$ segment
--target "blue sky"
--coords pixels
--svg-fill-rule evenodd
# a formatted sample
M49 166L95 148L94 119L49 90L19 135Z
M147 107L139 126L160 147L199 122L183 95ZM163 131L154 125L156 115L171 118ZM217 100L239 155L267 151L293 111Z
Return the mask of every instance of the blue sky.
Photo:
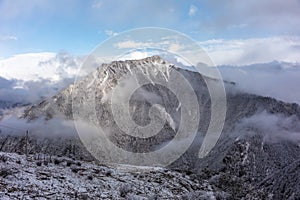
M177 0L125 0L92 0L88 1L72 0L40 0L22 1L0 0L0 57L4 58L17 54L36 52L53 52L66 51L74 55L88 54L93 48L113 34L134 28L154 26L174 29L184 33L198 41L219 40L246 40L250 38L283 37L298 37L300 30L300 0L294 0L285 1L279 0L256 0L246 1L230 0L226 1L208 0L181 1Z

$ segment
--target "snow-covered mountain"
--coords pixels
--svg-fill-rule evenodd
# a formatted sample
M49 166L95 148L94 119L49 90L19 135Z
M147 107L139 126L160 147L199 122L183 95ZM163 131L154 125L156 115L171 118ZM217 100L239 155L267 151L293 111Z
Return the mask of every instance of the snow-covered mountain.
M216 145L208 155L202 159L198 158L198 153L209 125L211 114L211 101L206 81L222 81L203 76L198 73L177 67L157 56L139 60L117 61L103 65L87 76L48 99L29 107L24 113L23 118L33 123L40 120L44 121L45 132L47 129L47 123L53 125L52 121L58 119L72 120L74 115L80 117L97 126L105 127L108 132L110 140L120 147L133 152L144 152L153 151L173 139L179 126L182 106L174 93L159 84L147 84L138 89L133 93L129 102L130 117L139 125L146 126L151 120L149 113L152 105L158 104L164 107L164 112L168 119L159 133L153 137L136 139L132 136L124 134L115 122L112 111L110 99L113 89L117 87L119 81L123 76L130 75L133 71L142 73L150 82L160 80L166 82L176 73L180 73L191 84L199 103L199 111L201 115L198 132L193 143L188 149L178 160L171 164L168 168L195 174L202 181L209 181L216 190L222 191L228 194L228 199L253 198L268 199L296 199L300 197L299 184L299 178L291 179L280 179L283 175L295 177L299 177L300 143L300 106L294 103L286 103L272 98L246 93L236 88L235 83L225 82L227 101L227 110L225 122L221 137ZM80 157L89 155L76 136L71 136L55 142L51 139L43 140L36 137L31 137L31 153L39 152L44 153ZM2 150L9 151L22 151L22 140L9 137L2 137ZM94 102L98 104L84 104L79 102ZM77 150L75 156L72 152L72 148ZM59 131L63 134L64 130L60 126ZM70 141L71 147L65 141ZM74 108L74 101L78 103ZM277 183L284 180L282 184ZM96 115L91 112L96 111ZM83 106L84 110L79 109Z

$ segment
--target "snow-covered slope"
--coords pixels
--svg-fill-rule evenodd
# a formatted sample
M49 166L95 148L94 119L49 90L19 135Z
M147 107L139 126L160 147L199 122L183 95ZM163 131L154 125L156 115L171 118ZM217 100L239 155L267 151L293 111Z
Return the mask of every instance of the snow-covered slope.
M155 168L123 166L122 169L97 164L94 162L88 162L73 160L67 157L60 157L44 155L39 155L31 156L26 159L25 155L21 155L10 153L0 153L0 199L98 199L162 199L215 199L226 195L222 192L214 191L208 182L199 182L196 177L162 168Z

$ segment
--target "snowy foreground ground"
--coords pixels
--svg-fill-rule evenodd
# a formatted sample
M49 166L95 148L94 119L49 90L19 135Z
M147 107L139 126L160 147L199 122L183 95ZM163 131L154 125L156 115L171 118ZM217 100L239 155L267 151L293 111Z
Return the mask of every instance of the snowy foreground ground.
M98 199L215 199L215 195L210 186L207 182L199 183L193 175L187 175L161 168L154 168L126 166L110 167L97 164L93 162L75 161L69 158L61 157L45 157L30 156L27 160L25 155L20 155L13 153L8 153L0 152L0 199Z

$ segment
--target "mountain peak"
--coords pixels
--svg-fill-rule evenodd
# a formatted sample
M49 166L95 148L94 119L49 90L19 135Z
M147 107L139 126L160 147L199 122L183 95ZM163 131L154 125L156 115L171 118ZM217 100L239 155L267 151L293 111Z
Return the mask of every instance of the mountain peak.
M144 72L148 74L155 74L159 71L164 74L168 77L170 75L168 75L170 70L175 67L175 65L165 60L159 56L157 55L153 55L155 56L152 56L140 59L123 60L115 61L114 61L110 63L101 64L103 65L97 69L103 72L104 71L108 71L114 73L126 73L128 72L130 73L134 72L131 70L139 70Z
M152 56L140 59L132 59L132 61L140 61L155 62L163 62L164 61L161 57L157 55L154 55Z

